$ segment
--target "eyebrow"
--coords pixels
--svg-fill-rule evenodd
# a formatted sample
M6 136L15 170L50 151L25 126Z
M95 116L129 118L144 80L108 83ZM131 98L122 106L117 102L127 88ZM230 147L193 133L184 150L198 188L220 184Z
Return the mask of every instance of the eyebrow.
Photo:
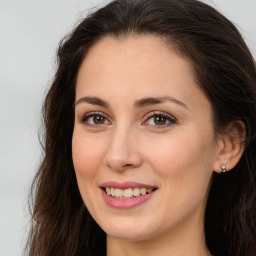
M140 99L135 101L134 106L134 108L140 108L145 107L149 105L154 105L163 103L167 102L171 102L188 109L188 108L185 103L175 98L168 96L165 96L161 97L148 97ZM76 101L75 106L76 106L81 103L85 102L94 105L96 105L104 107L109 108L110 104L106 101L98 97L83 97Z
M136 101L135 100L134 106L135 108L139 108L144 107L149 105L162 104L160 103L171 102L177 104L180 106L184 107L188 109L188 107L181 101L175 98L168 96L164 96L162 97L153 97L143 98Z
M76 106L81 103L85 102L93 105L97 105L108 108L109 106L109 104L105 101L97 97L84 97L80 98L80 99L76 101L75 106Z

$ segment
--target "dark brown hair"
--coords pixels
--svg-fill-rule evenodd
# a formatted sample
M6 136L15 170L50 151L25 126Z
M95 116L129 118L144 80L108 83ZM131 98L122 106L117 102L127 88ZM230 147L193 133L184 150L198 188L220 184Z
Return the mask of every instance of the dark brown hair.
M212 104L215 133L223 132L229 123L234 120L241 120L245 124L246 130L245 150L241 159L234 169L224 174L214 174L212 185L206 209L205 222L205 230L207 245L211 253L217 256L229 255L236 256L256 256L256 116L256 70L253 58L237 29L231 22L213 8L199 1L193 0L116 0L91 14L80 23L60 44L57 55L58 67L55 77L46 97L43 108L45 131L43 138L44 157L33 183L31 195L32 216L31 227L26 253L31 256L44 256L59 255L63 256L100 255L106 255L106 238L105 234L89 214L81 198L78 188L73 165L71 145L74 121L74 106L76 79L79 68L89 49L99 40L106 36L118 38L134 35L154 35L162 38L174 48L183 57L190 61L193 67L198 84Z

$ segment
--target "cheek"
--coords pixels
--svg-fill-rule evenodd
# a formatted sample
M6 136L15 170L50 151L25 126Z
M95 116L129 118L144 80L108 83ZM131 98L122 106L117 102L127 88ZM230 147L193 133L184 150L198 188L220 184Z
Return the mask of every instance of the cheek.
M148 161L155 165L156 169L163 173L169 173L171 168L173 173L180 172L178 173L184 172L194 166L201 166L200 169L211 163L207 160L211 159L212 155L211 150L208 143L194 136L193 138L186 136L185 137L183 133L182 136L175 136L175 138L164 139L161 141L158 140L154 147L145 146L145 151L147 149ZM159 166L159 168L156 167Z
M92 216L96 216L95 209L98 209L98 201L94 199L98 192L97 179L98 171L102 163L102 158L104 150L103 148L104 144L102 140L98 141L94 138L91 138L82 131L74 130L72 141L72 151L73 163L76 175L78 185L80 193L87 208Z
M211 163L212 159L211 149L209 151L209 141L199 141L197 136L187 136L183 134L180 136L176 135L175 138L159 142L157 147L151 148L151 151L148 151L148 160L155 171L157 176L161 180L162 194L162 202L159 202L155 209L159 209L158 215L166 221L166 226L171 225L177 221L191 215L198 211L203 212L208 195L208 190L212 175ZM165 204L161 203L165 201Z
M154 168L158 175L162 177L167 191L172 194L174 193L178 196L186 196L192 193L206 193L212 174L212 169L214 157L213 150L213 138L211 133L207 131L203 132L189 127L189 131L183 132L178 131L174 133L168 138L157 138L154 144L154 147L145 146L145 150L147 150L147 160Z
M96 171L99 167L101 163L102 159L102 154L103 150L102 145L103 147L102 142L98 141L95 141L95 139L90 140L89 136L82 135L81 133L74 131L72 142L72 152L73 162L78 181L79 183L79 179L86 178L85 181L88 180L92 179L96 174L95 169Z

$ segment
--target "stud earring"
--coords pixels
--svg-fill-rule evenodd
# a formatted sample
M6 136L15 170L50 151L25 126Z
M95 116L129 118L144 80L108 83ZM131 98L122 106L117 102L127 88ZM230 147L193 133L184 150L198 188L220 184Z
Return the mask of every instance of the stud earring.
M226 172L226 167L223 163L220 167L222 171L222 173Z

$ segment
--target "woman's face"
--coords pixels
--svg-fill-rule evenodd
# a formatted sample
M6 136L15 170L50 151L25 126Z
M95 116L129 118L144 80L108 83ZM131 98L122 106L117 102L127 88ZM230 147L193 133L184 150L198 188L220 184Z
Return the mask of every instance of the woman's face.
M163 41L153 36L135 36L123 39L104 38L91 48L83 62L78 74L76 91L75 124L72 145L74 166L81 195L86 206L94 219L109 236L133 241L160 237L165 234L170 234L174 235L183 230L203 229L204 212L216 155L216 144L212 123L210 103L199 88L194 77L192 68L189 63L167 47Z

